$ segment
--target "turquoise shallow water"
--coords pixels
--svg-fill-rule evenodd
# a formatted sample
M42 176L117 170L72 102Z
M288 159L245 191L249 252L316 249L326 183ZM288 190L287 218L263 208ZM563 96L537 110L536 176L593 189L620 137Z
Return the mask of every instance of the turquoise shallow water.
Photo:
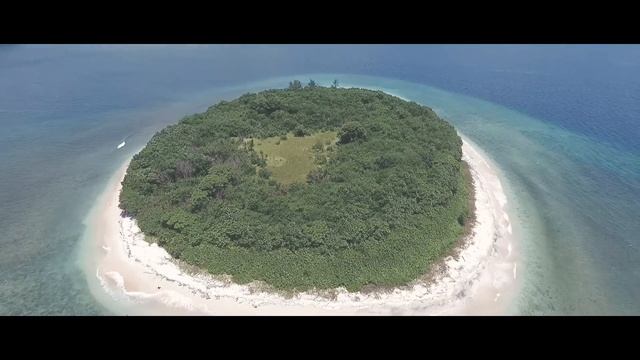
M326 67L310 64L310 58L288 58L272 51L261 69L252 67L248 50L232 50L242 55L236 64L220 50L199 52L172 49L166 52L140 53L129 50L45 49L31 48L8 51L0 48L0 170L0 314L105 314L110 313L89 293L84 273L78 265L85 218L113 172L156 131L190 113L203 110L219 100L270 87L284 87L292 78L315 80L328 85L335 78L343 85L380 88L431 107L477 144L500 166L513 214L517 217L524 261L522 291L515 302L518 314L640 314L640 220L640 158L632 135L638 131L635 108L639 88L635 82L621 90L596 78L605 86L594 105L538 97L513 85L508 95L490 89L503 89L502 84L536 84L536 93L558 94L542 77L532 81L526 74L500 75L488 71L485 80L473 70L424 76L438 64L404 64L401 70L381 70L385 61L390 69L396 62L378 57L363 64L343 59L344 64ZM590 113L607 114L606 107L611 107L611 118L602 118L603 126L598 129L596 121L580 115L588 106L599 106ZM456 85L456 79L470 79L485 85L486 91L476 90L477 84L464 87ZM387 77L335 74L336 70L379 73ZM495 98L529 113L545 115L538 118L497 104ZM207 61L214 62L215 75L196 76L208 68ZM448 91L418 83L427 80L457 91ZM534 112L516 94L539 105ZM413 71L416 82L395 80L387 76L408 78ZM471 92L490 98L493 102L460 94ZM119 151L115 147L126 137L127 145ZM308 74L306 69L323 70L324 74ZM546 117L547 108L557 109L553 116ZM285 74L289 75L262 80L250 80ZM616 72L615 84L624 82ZM529 66L540 71L534 60ZM325 63L339 63L334 58ZM447 84L440 77L452 79Z

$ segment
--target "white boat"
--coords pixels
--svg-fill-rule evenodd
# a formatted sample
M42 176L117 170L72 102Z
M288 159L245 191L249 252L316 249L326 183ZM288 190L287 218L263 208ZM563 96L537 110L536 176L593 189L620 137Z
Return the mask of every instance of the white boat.
M117 148L118 149L119 149L125 146L126 142L124 141L118 145Z

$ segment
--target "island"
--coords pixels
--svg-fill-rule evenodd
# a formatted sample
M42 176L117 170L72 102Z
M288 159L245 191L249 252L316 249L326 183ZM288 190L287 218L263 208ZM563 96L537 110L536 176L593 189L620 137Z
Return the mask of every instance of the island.
M164 249L176 260L215 275L227 275L237 284L260 283L276 290L301 291L344 288L351 292L403 286L428 274L434 265L452 253L471 230L474 216L474 189L468 165L462 158L462 141L453 126L437 116L430 108L382 92L356 88L322 87L311 81L306 85L293 80L287 89L275 89L246 94L232 101L222 101L202 113L189 116L157 133L129 163L119 197L123 216L135 219L146 240Z

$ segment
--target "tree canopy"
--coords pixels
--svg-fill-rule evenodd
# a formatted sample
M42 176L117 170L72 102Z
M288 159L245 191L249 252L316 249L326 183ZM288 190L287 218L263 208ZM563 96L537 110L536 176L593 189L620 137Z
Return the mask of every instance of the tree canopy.
M359 122L351 121L344 124L341 128L338 135L340 144L346 144L354 141L361 140L366 140L366 130Z
M302 85L300 81L298 80L293 80L289 85L289 90L298 90L302 89Z
M407 283L425 273L431 264L449 251L463 232L469 210L470 184L465 181L460 139L452 126L438 117L431 109L378 91L304 86L296 80L286 89L276 89L242 95L237 100L220 102L202 113L191 115L157 133L140 153L133 157L124 180L120 199L122 209L136 220L149 241L155 241L173 256L215 274L229 274L239 283L261 280L279 289L300 290L345 287L352 291L373 285L393 286ZM316 144L312 150L326 153L303 181L286 184L277 182L266 167L268 158L253 146L254 140L270 138L286 140L288 132L303 137L326 131L339 132L337 144Z

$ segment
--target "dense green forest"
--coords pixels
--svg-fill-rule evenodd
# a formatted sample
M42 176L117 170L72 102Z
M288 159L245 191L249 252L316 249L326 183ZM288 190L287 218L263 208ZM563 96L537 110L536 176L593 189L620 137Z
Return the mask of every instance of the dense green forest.
M428 271L430 265L450 251L463 232L470 213L471 186L464 176L465 167L461 159L461 140L452 126L441 119L429 108L377 91L320 87L311 82L306 86L295 80L289 88L246 94L233 101L222 101L202 113L189 116L157 133L142 151L133 157L124 180L120 200L124 213L135 218L149 241L156 241L173 256L215 274L227 274L240 284L259 279L276 288L290 290L327 289L343 286L352 291L368 286L394 286L408 283ZM315 144L313 148L324 155L315 159L305 180L282 184L271 175L275 162L253 144L261 139L272 148L296 143L290 137L311 137L317 134L334 134L335 141Z

